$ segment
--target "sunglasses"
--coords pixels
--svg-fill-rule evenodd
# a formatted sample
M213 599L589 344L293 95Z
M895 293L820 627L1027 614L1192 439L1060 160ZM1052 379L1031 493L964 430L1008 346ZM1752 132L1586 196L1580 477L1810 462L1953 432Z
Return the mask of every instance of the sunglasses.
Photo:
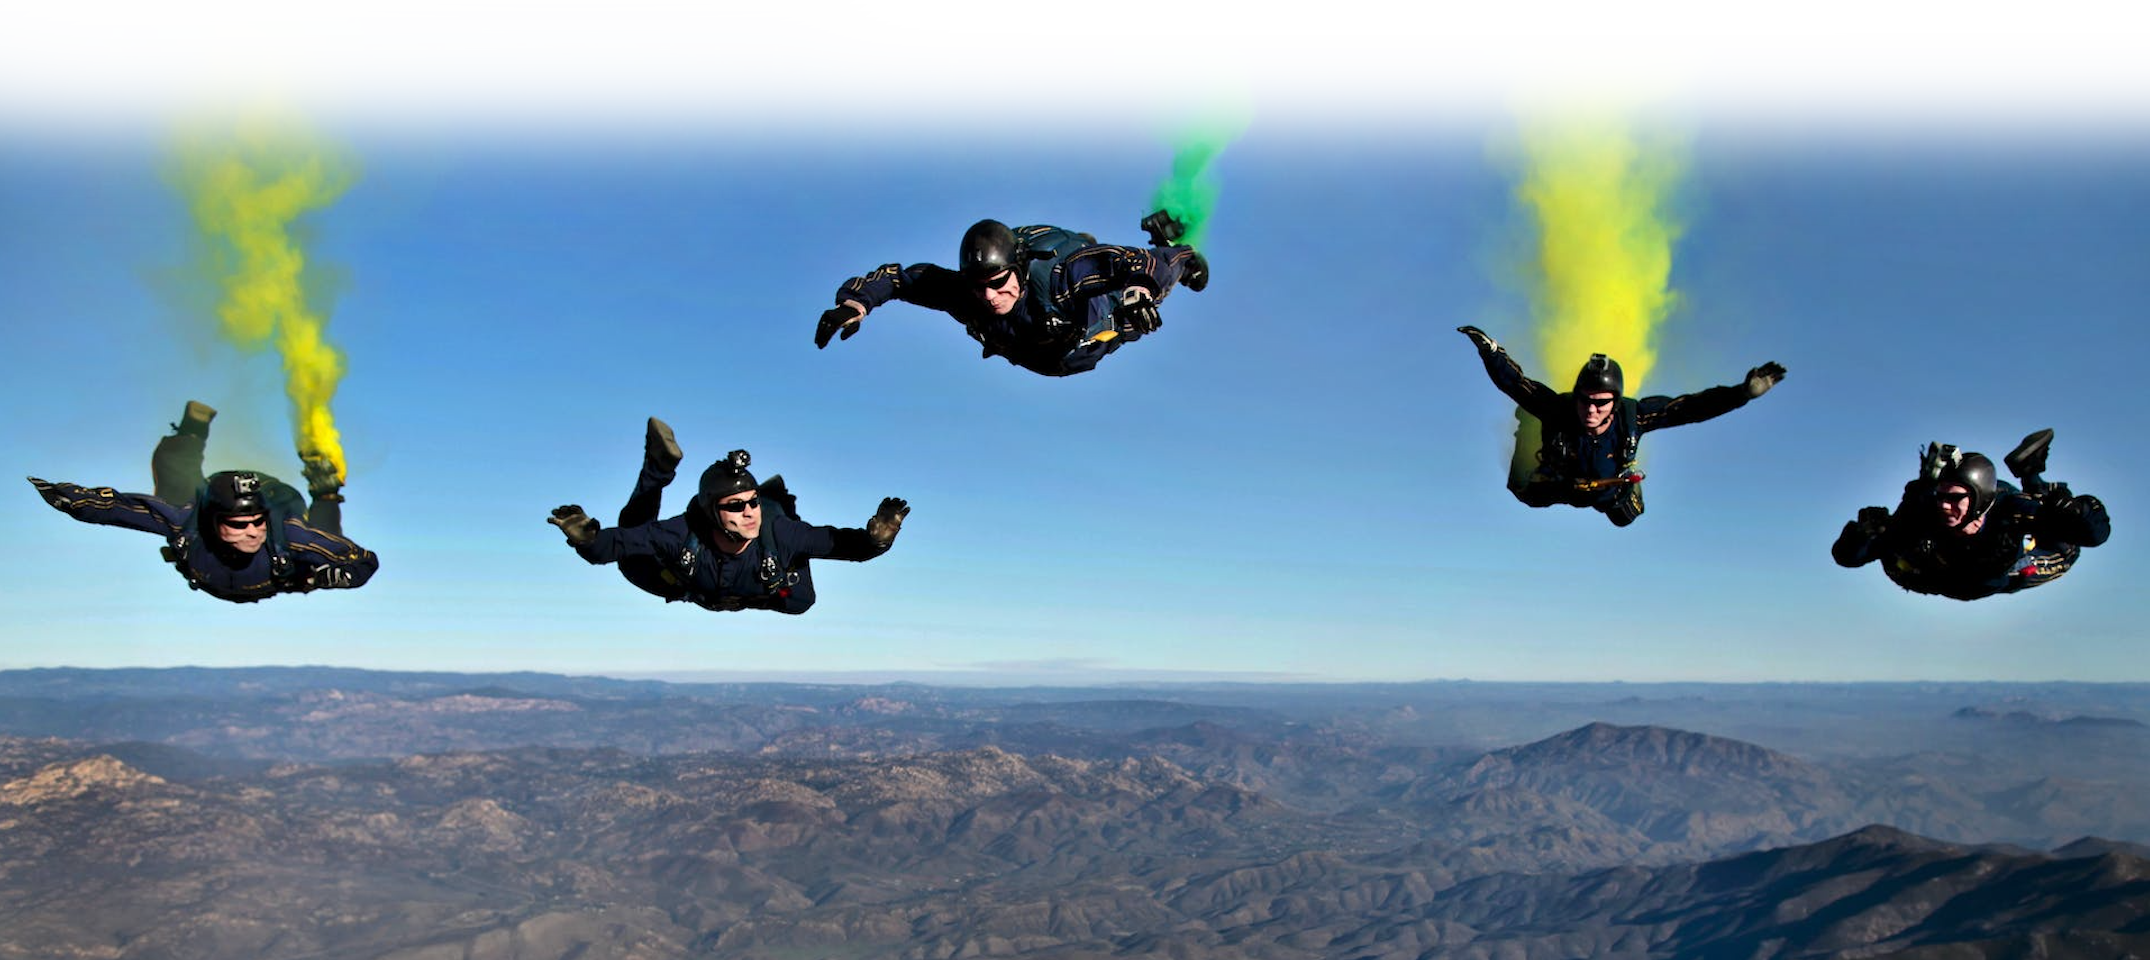
M1618 397L1613 397L1597 398L1580 395L1576 397L1577 402L1593 407L1605 406L1613 403Z
M981 281L973 280L972 287L980 292L999 289L1008 283L1016 275L1014 270L1006 270L990 279Z
M1941 492L1937 493L1938 500L1943 503L1968 502L1972 499L1972 495L1965 491L1955 491L1953 492Z
M740 501L723 502L716 504L716 509L729 513L742 513L751 508L760 508L762 500L757 496Z
M220 523L224 528L235 530L241 530L257 526L265 527L268 521L266 516L258 516L251 519L229 518L221 518Z

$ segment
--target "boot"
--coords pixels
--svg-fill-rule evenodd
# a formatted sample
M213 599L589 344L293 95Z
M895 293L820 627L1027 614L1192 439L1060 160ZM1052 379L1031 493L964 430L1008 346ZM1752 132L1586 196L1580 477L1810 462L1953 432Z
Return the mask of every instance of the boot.
M1206 287L1209 280L1209 267L1205 257L1198 252L1191 252L1189 261L1182 271L1179 284L1194 292L1202 292Z
M2042 496L2050 485L2043 481L2041 475L2046 467L2048 449L2054 434L2053 429L2047 428L2030 434L2009 454L2004 458L2004 463L2021 484L2023 491L2036 497Z
M176 434L198 437L203 439L207 438L210 423L217 414L216 409L198 401L188 400L181 421L172 425Z
M672 430L665 422L655 417L649 417L647 424L645 447L645 459L661 465L668 471L676 468L683 458L683 452L677 443Z
M2027 482L2034 481L2046 468L2048 448L2054 435L2053 429L2047 428L2035 432L2025 437L2013 451L2004 458L2004 463L2014 476Z
M327 457L317 453L302 452L303 476L307 482L309 495L313 501L343 502L340 490L343 484L334 465Z
M1186 234L1186 225L1170 215L1168 211L1161 209L1143 218L1139 227L1148 235L1153 246L1170 246Z

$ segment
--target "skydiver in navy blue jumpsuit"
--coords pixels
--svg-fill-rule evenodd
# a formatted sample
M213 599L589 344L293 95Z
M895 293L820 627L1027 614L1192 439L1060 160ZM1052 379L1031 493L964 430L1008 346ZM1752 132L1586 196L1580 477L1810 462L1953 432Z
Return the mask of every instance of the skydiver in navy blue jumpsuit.
M636 527L660 520L662 491L676 478L676 469L684 456L673 431L665 421L652 417L647 420L643 464L629 498L616 517L619 528ZM617 565L623 577L638 588L671 601L686 599L685 589L676 577L667 572L665 564L653 555L634 555L620 558ZM772 501L786 518L799 520L795 497L788 492L780 475L773 475L759 485L761 498Z
M161 440L152 458L154 496L29 479L49 505L81 521L150 532L167 539L164 555L195 589L230 602L255 602L277 594L364 586L378 568L378 557L340 535L341 482L327 459L305 456L306 475L314 498L311 508L296 490L271 476L251 471L223 471L205 478L200 474L208 428L214 409L192 401L174 434Z
M686 600L711 610L768 609L790 614L804 613L816 601L809 560L818 558L865 562L890 549L910 509L902 499L886 498L864 529L810 525L783 511L764 512L764 499L785 507L790 499L777 478L759 485L747 469L750 459L746 451L735 451L703 473L697 494L683 515L605 530L576 505L557 507L548 522L560 527L575 551L591 564L638 562L650 570L654 585L629 577L637 586L670 600Z
M1787 374L1782 366L1770 361L1749 371L1741 385L1712 387L1689 395L1630 398L1624 395L1624 377L1617 362L1595 353L1578 374L1573 390L1562 394L1526 376L1506 351L1477 327L1458 327L1478 348L1487 373L1497 387L1542 424L1541 444L1535 454L1536 467L1526 475L1511 476L1509 488L1519 501L1536 508L1560 504L1597 509L1618 527L1629 525L1644 512L1639 474L1635 469L1640 437L1653 430L1708 420L1741 407L1769 390ZM1517 450L1518 461L1529 451Z
M1879 560L1886 576L1905 590L1966 601L2038 587L2068 572L2084 548L2102 545L2110 536L2110 516L2097 496L2073 494L2065 484L2042 479L2052 430L2031 433L2004 461L2023 485L2020 491L1997 478L1992 461L1983 455L1939 443L1929 444L1921 459L1920 476L1908 483L1894 512L1876 505L1861 509L1832 546L1832 557L1842 566L1854 568Z
M982 345L984 357L1001 356L1013 364L1047 376L1065 376L1090 371L1104 356L1162 326L1157 307L1179 283L1198 293L1208 285L1208 262L1192 248L1168 243L1184 234L1184 226L1158 213L1143 222L1156 245L1146 248L1098 244L1093 236L1047 226L1009 228L995 220L980 221L968 230L959 248L959 270L928 264L887 264L842 284L836 294L837 306L821 315L815 344L824 349L832 337L851 338L867 313L894 299L950 314Z

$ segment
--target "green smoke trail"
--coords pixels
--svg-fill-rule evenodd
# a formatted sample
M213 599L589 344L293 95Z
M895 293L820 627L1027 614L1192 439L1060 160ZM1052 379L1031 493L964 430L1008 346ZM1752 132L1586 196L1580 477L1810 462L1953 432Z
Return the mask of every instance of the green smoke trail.
M1220 192L1220 186L1211 168L1218 155L1240 134L1242 123L1211 125L1183 133L1175 142L1171 173L1155 190L1149 210L1163 209L1187 226L1187 232L1178 243L1200 248Z

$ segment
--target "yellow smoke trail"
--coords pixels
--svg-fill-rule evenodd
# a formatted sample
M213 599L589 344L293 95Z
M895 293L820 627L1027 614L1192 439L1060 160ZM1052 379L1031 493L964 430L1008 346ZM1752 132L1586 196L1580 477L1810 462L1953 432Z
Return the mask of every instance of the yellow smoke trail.
M1639 395L1654 363L1653 332L1677 302L1669 284L1673 245L1681 231L1668 210L1671 192L1684 168L1679 155L1667 146L1649 147L1618 127L1526 131L1523 142L1526 169L1515 195L1531 213L1537 229L1536 259L1527 273L1536 342L1547 383L1564 390L1591 353L1605 353L1623 366L1627 395Z
M256 351L272 344L281 357L294 413L294 439L302 456L326 456L340 481L346 474L345 457L330 406L344 370L343 355L325 338L326 317L315 311L306 294L306 253L291 229L298 217L331 204L352 182L348 165L300 138L254 130L229 138L191 137L179 146L175 180L186 198L196 226L211 247L208 263L223 294L218 310L221 334L243 350Z

